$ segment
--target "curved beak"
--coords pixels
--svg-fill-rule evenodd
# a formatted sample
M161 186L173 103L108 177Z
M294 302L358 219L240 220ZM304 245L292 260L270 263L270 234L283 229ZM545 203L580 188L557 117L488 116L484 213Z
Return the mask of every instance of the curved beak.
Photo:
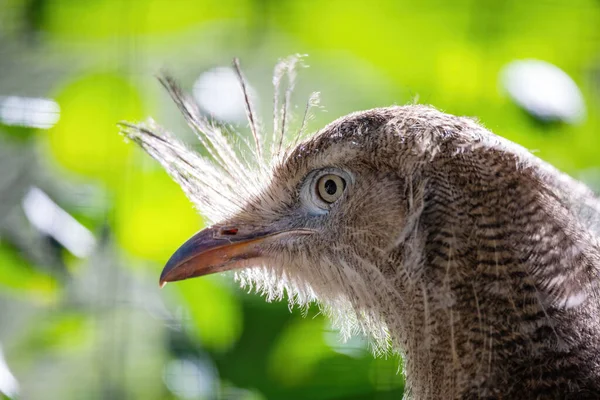
M169 259L160 276L160 286L163 287L166 283L249 266L248 260L256 261L264 256L260 246L267 240L289 234L306 234L312 232L307 230L301 230L279 231L263 227L259 228L244 226L220 226L216 225L198 232L183 244Z

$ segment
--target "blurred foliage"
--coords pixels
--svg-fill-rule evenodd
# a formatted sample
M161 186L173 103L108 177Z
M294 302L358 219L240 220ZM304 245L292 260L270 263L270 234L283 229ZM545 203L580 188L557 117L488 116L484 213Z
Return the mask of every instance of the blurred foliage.
M141 118L141 101L139 93L124 77L113 74L96 74L92 73L66 85L58 90L54 97L61 107L61 117L57 124L48 131L43 137L48 140L49 152L53 160L57 161L61 166L85 177L98 180L110 187L121 181L123 173L126 169L131 146L123 146L123 141L119 136L114 134L115 121L126 120L137 120Z
M0 274L0 285L5 292L10 292L14 295L24 294L28 296L30 301L52 302L52 300L56 300L57 283L52 277L36 268L26 262L11 248L6 244L0 242L0 265L2 265L2 274Z
M4 123L0 106L0 342L6 363L20 384L21 398L34 399L197 399L400 399L404 383L397 357L373 359L362 340L342 344L315 307L304 320L299 311L289 312L285 303L267 303L257 295L241 292L229 276L204 278L170 285L160 292L156 283L162 264L179 244L204 224L187 199L156 163L117 134L116 122L152 117L197 147L174 106L153 78L165 66L189 91L199 75L238 56L261 99L262 110L271 110L270 71L278 58L294 53L308 53L310 68L301 71L294 99L300 111L310 92L320 90L326 112L318 112L310 126L313 130L341 115L361 109L414 102L427 103L455 114L477 116L488 128L531 149L561 169L594 184L600 182L600 8L598 0L528 2L518 1L410 1L218 0L6 0L0 4L0 100L6 96L51 98L60 106L60 120L48 130ZM585 99L587 118L579 124L541 122L517 106L498 84L503 66L516 59L541 59L562 68L577 83ZM74 256L50 233L38 229L24 210L23 199L31 186L38 187L95 236L94 251L82 259Z
M159 262L163 261L169 257L173 251L202 226L202 220L179 188L160 167L154 164L152 169L135 169L128 167L123 169L124 175L122 185L115 199L115 234L123 248L131 254L138 257Z

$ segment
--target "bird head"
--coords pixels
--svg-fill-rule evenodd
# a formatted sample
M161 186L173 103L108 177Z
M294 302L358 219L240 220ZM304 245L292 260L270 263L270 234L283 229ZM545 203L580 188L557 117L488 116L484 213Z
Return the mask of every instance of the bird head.
M383 344L387 339L387 328L381 323L382 299L388 304L397 297L393 274L403 239L411 225L414 195L406 177L409 171L399 168L395 160L402 152L402 148L390 147L402 133L398 129L398 119L418 111L422 113L437 112L428 108L397 107L358 113L335 121L312 137L289 149L258 177L250 180L238 179L235 192L223 187L219 197L209 200L234 211L222 217L211 226L197 233L181 246L169 260L160 277L160 284L233 269L243 285L256 288L271 298L281 298L285 293L291 301L301 305L317 300L339 321L344 321L342 327L347 335L357 328L368 331ZM394 160L385 156L394 153Z

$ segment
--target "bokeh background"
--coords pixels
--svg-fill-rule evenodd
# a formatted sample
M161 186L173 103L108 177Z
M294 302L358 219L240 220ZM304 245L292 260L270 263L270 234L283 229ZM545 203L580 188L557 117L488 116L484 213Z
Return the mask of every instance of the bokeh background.
M192 145L198 145L154 75L166 69L196 98L206 112L247 132L239 89L230 67L233 56L239 57L267 122L272 105L272 69L279 58L292 54L307 54L292 99L300 111L313 90L321 93L321 105L309 127L314 130L337 117L356 110L396 104L427 103L454 114L477 116L486 127L535 151L537 155L596 188L600 188L600 4L599 0L543 1L462 1L158 0L0 0L0 393L11 399L401 399L404 384L397 356L373 359L362 337L343 342L314 306L303 319L301 310L289 311L285 303L266 303L260 296L239 290L230 275L202 278L158 288L157 279L164 262L179 245L204 224L180 190L151 158L118 135L118 120L138 121L151 116Z

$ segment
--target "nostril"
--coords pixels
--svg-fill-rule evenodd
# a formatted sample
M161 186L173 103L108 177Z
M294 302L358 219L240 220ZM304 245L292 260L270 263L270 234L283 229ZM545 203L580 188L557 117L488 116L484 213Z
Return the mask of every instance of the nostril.
M238 228L222 228L220 232L222 234L220 235L232 236L236 235L238 232Z

